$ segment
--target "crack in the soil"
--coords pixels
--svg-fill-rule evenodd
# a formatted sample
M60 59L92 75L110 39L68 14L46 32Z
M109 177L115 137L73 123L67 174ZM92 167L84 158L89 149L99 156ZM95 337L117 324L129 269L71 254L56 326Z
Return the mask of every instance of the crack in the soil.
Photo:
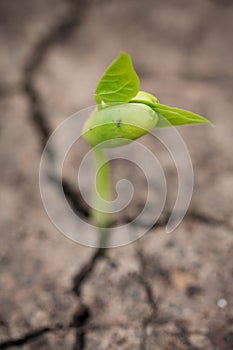
M30 114L31 120L40 139L41 147L43 150L50 135L51 135L52 131L45 113L40 95L34 84L34 77L49 50L53 47L52 46L68 37L76 28L81 23L89 1L87 0L69 0L70 8L62 20L58 23L37 43L24 68L24 76L22 85L25 93L28 98L31 112ZM65 180L63 180L63 190L65 195L73 210L85 218L89 217L89 209L88 207L82 198L81 194L77 191ZM54 149L49 149L49 156L54 157ZM52 178L52 183L56 186L56 181Z
M57 43L62 41L72 34L72 33L81 22L89 2L88 0L69 0L70 8L64 17L36 44L32 53L28 59L25 66L22 87L23 85L23 90L28 98L31 112L30 114L32 122L40 138L41 148L43 150L50 135L51 135L52 131L45 113L40 95L34 84L34 77L49 50ZM85 217L89 217L89 211L86 204L82 199L81 194L76 191L67 181L63 180L63 189L66 196L74 211ZM50 150L50 156L54 156L54 150Z
M221 219L208 215L203 214L199 212L191 211L189 211L186 216L188 220L194 221L197 222L202 223L208 226L217 226L224 227L229 230L232 230L233 228L231 223L226 220Z
M91 315L89 307L85 306L87 305L82 304L75 313L73 317L73 324L77 327L76 336L76 340L74 345L73 350L81 350L85 348L85 330L83 329L81 330L77 328L81 327L84 328L88 321Z
M96 265L97 261L105 257L106 251L106 249L102 248L98 248L100 249L97 249L90 259L73 278L73 291L79 298L81 295L81 289L82 285L92 272Z
M184 221L193 221L201 223L211 227L213 226L224 227L228 230L232 230L233 228L231 223L226 220L220 219L209 215L203 214L199 212L193 211L189 210L191 211L188 211L183 220ZM165 211L158 220L158 221L153 224L150 224L138 223L138 221L136 225L141 227L145 229L148 227L148 229L147 233L153 232L153 230L158 228L165 227L167 224L171 215L171 211ZM121 224L128 223L134 219L130 218L130 219L126 217L122 221L121 219ZM134 224L133 222L132 225Z
M148 304L151 308L152 312L150 316L142 322L142 329L143 333L142 338L140 344L140 349L143 350L145 349L146 337L147 337L146 333L146 329L148 325L152 319L157 319L158 317L158 307L157 302L153 294L153 292L150 284L147 278L146 267L146 260L143 254L143 252L141 248L139 243L138 242L137 256L140 263L140 271L139 280L144 289L147 296L147 300Z
M53 326L45 326L26 333L18 338L12 338L0 343L0 348L1 350L24 345L29 343L34 340L46 334L75 329L76 333L76 336L84 334L88 332L93 332L106 331L116 327L118 327L125 329L130 325L128 323L116 322L104 324L89 323L85 322L88 320L89 316L88 312L85 306L80 308L80 309L74 317L73 321L68 324L57 324ZM183 344L187 346L191 350L199 350L191 344L188 338L191 334L197 335L201 335L206 336L211 339L209 332L203 332L199 330L193 331L189 331L182 323L176 322L176 326L177 330L173 331L168 330L167 332L169 335L173 335L179 337ZM226 341L231 341L232 337L232 331L223 336ZM80 350L80 347L74 347L73 350ZM154 325L154 322L150 323L148 319L147 325L151 324ZM160 325L170 321L159 322ZM144 343L144 347L140 347L143 350L146 348Z
M31 110L31 119L40 137L42 148L44 147L48 138L51 133L51 129L48 122L47 122L43 108L41 99L33 81L35 74L39 68L49 50L57 43L62 41L68 37L81 22L89 2L88 0L69 0L70 6L69 10L62 20L58 23L37 43L24 68L23 89L29 99Z
M86 307L87 306L82 306L79 311L76 312L71 323L67 324L57 324L53 326L45 326L28 332L19 337L6 340L0 343L0 348L1 350L19 346L24 345L46 334L50 333L54 333L62 331L70 330L75 329L77 338L80 334L81 341L80 345L84 344L83 339L83 335L85 336L86 332L93 332L103 330L108 330L115 327L120 327L124 328L128 325L121 323L115 323L101 324L101 325L93 323L87 323L89 316L89 312ZM76 347L75 343L73 350L80 350L80 347Z
M41 99L39 93L34 85L34 77L46 55L53 45L67 38L81 22L85 11L89 2L88 0L70 0L70 9L64 18L44 37L38 42L34 49L25 66L23 85L23 89L29 100L31 112L31 120L35 127L39 135L42 149L44 148L51 133L51 128L47 120ZM85 217L89 217L89 212L81 197L67 181L63 180L63 190L73 209L77 212ZM74 291L77 296L80 297L80 289L83 282L91 272L97 260L103 256L103 251L99 248L90 260L80 271L74 278ZM35 333L31 333L20 339L6 343L2 343L0 349L3 349L13 345L21 344L33 338L50 331L50 328L44 328ZM84 326L87 322L90 316L90 312L87 306L82 305L82 310L75 314L73 323L79 327ZM80 350L85 348L85 330L76 333L76 342L74 346L74 350ZM51 150L51 155L53 155L53 150Z
M146 333L148 325L150 324L154 326L157 325L161 325L165 324L169 322L169 320L160 316L159 313L158 303L153 293L152 288L149 282L147 275L147 269L148 263L146 258L144 255L143 250L139 242L138 245L137 254L141 267L141 272L139 276L139 279L146 293L148 302L151 308L152 312L150 316L142 322L141 326L143 333L140 344L140 350L145 350L146 348L147 333ZM199 350L192 345L189 339L190 333L183 323L177 321L175 325L176 325L177 331L173 334L178 337L187 348L191 350Z
M7 349L12 347L17 346L23 345L47 333L55 332L65 328L61 325L58 325L54 327L48 327L50 326L45 327L29 332L18 338L12 339L7 340L1 343L0 344L0 349Z
M83 199L80 193L81 192L76 191L68 181L64 179L62 179L62 184L64 193L74 211L78 214L83 214L81 215L85 218L87 218L89 217L90 209L86 202Z
M73 278L73 286L72 290L78 298L79 297L82 301L82 291L81 289L83 284L87 279L92 272L96 265L99 260L105 257L106 249L98 248L94 253L88 261L78 272ZM81 318L78 310L78 318L77 317L77 313L74 314L74 321L76 325L78 320L78 326L85 326L91 317L91 310L89 306L82 304L83 311ZM85 329L81 332L77 330L76 337L76 341L73 350L81 350L85 349L85 341L86 333Z
M177 333L177 337L179 337L181 341L182 341L185 346L187 346L187 349L192 350L196 350L200 349L194 346L193 346L189 339L189 337L191 334L188 330L186 326L185 326L183 322L181 322L177 321L176 324L177 329L178 329Z
M137 255L141 266L140 281L145 290L147 296L148 302L149 306L150 305L153 312L153 317L157 316L158 312L158 307L157 302L154 297L152 289L149 282L148 282L146 270L146 260L143 254L142 249L139 248L137 252Z
M46 119L42 106L42 103L39 95L36 90L31 81L31 78L26 78L24 82L24 91L29 100L30 104L30 112L31 120L34 125L36 130L39 135L41 144L41 149L43 150L49 137L51 134L51 129L47 120Z
M62 187L66 198L71 207L76 214L85 219L89 218L90 209L88 205L84 200L80 192L67 180L63 178L62 179ZM53 175L48 175L49 180L54 186L59 188L60 184L60 180L56 177Z

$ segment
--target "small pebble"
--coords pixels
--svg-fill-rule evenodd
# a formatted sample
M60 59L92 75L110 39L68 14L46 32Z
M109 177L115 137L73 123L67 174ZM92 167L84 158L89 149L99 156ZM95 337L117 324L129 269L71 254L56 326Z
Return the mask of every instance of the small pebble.
M225 308L227 305L227 300L222 298L217 301L217 306L220 308Z

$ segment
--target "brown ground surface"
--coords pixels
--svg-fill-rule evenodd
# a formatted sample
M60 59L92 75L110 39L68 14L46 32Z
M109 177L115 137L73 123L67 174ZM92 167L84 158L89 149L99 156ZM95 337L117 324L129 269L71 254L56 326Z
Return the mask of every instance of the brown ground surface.
M233 26L233 7L231 1L183 0L138 1L74 0L2 0L0 6L0 166L1 170L0 255L0 349L44 349L69 350L91 349L200 350L233 350L233 266L232 262L233 244L233 219L232 214L233 192L232 120L233 54L232 38ZM96 83L106 66L122 49L132 55L144 89L156 94L160 100L171 105L181 106L207 116L216 124L215 128L197 127L180 129L192 157L195 175L194 195L188 214L172 236L164 235L165 213L159 225L138 241L125 247L103 251L81 246L70 241L61 235L50 222L42 206L38 184L38 169L42 149L51 131L65 118L80 109L93 104L92 96ZM129 210L120 214L122 219L133 214L145 194L141 189ZM67 183L75 196L71 164L65 174ZM168 182L176 181L175 170L167 163ZM217 306L220 299L226 299L225 308ZM76 162L82 158L82 149L76 155ZM134 175L135 185L140 180Z

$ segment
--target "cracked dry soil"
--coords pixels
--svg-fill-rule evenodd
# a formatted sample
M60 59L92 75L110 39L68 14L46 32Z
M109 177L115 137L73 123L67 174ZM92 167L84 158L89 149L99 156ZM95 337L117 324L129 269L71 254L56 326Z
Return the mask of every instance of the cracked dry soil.
M0 5L0 77L0 103L1 107L0 128L1 205L0 218L1 239L0 262L0 349L57 349L88 349L183 350L233 350L233 270L232 259L233 245L232 226L233 179L232 170L232 100L230 95L233 83L232 68L233 51L231 43L233 7L230 1L213 1L189 0L159 1L145 0L143 7L140 1L36 0L9 1L3 0ZM145 237L134 243L118 249L96 250L78 245L61 236L52 225L46 215L39 196L38 173L41 151L54 128L69 115L93 103L92 96L97 80L107 65L122 49L132 55L144 89L157 94L160 100L172 105L182 106L207 116L216 124L215 129L199 127L179 129L189 149L196 177L192 202L184 221L171 236L164 235L164 230L174 199L174 190L169 192L164 214ZM88 220L89 209L74 185L74 167L82 158L85 146L72 150L64 174L63 185L68 201L76 213ZM118 175L129 177L138 190L129 207L115 218L122 224L133 218L146 196L146 188L139 173L129 165L118 163L112 165ZM143 142L153 150L157 150L171 188L176 187L176 173L165 151L146 136ZM218 302L225 299L224 307Z

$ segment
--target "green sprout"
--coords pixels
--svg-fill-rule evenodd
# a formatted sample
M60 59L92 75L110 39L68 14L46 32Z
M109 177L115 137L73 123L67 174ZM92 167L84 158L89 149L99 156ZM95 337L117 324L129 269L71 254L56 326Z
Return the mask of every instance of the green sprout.
M194 124L206 124L211 125L211 122L204 117L182 109L170 107L160 103L157 98L149 93L143 91L139 91L139 79L133 67L130 56L123 52L116 58L107 69L98 83L94 96L97 106L86 122L83 128L83 137L92 149L94 155L97 172L96 181L96 185L93 198L92 220L100 228L108 228L110 224L109 214L106 214L108 208L108 204L111 199L111 185L108 161L103 148L122 146L147 134L156 128L161 128L175 126Z

